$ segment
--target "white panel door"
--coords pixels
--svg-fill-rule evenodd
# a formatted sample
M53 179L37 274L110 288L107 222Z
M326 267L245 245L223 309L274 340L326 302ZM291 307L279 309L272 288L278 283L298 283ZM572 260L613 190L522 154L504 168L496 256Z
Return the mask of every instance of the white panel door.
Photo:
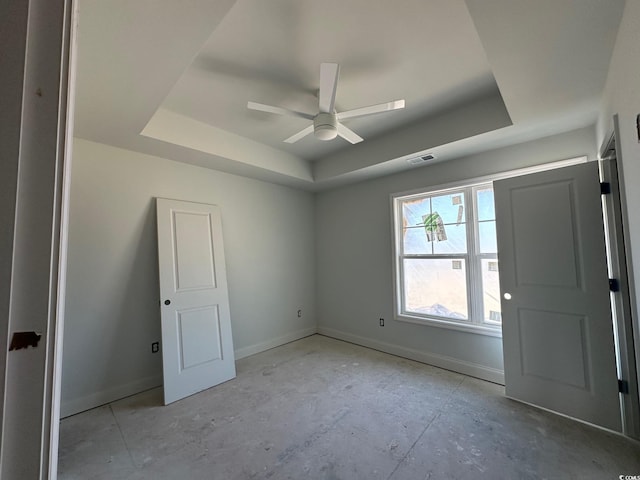
M494 182L502 307L506 396L611 429L620 430L621 424L603 226L597 162L588 163Z
M157 198L157 215L162 337L164 393L164 403L168 404L231 379L236 376L220 213L217 206Z

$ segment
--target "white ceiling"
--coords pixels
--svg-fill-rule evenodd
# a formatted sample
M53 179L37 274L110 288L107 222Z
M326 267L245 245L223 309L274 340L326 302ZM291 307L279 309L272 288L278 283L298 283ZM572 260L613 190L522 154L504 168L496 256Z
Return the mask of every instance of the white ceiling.
M79 14L75 134L83 138L188 163L313 190L410 168L405 159L429 151L442 160L594 124L625 0L411 0L372 2L368 0L195 0L176 2L172 0L79 0ZM340 138L325 143L310 135L292 146L281 141L309 124L306 120L247 110L248 100L316 113L319 70L321 62L338 62L341 68L336 101L338 111L404 98L407 104L405 109L344 122L366 140L354 146Z

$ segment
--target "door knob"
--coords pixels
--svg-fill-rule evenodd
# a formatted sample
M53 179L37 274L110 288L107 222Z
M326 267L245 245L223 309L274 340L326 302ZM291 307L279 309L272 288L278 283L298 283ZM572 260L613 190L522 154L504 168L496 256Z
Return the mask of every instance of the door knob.
M168 299L164 301L165 306L166 305L170 305L171 301Z

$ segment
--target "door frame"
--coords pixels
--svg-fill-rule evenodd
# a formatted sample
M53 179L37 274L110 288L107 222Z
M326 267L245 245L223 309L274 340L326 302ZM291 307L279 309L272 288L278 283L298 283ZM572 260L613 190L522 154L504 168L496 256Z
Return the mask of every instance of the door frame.
M0 170L0 221L3 226L0 237L0 348L5 349L0 357L0 478L55 479L57 475L59 408L68 215L73 113L76 0L7 0L0 8L10 20L0 32L7 67L0 74L0 85L5 94L0 111L0 151L4 155ZM38 347L8 351L8 342L15 331L34 331L42 334Z
M633 272L629 247L631 245L628 228L628 207L626 201L621 153L616 147L616 140L619 136L619 121L617 113L613 118L614 130L600 148L599 161L601 180L611 185L611 195L605 195L603 203L605 218L605 226L608 230L607 235L608 265L610 273L619 281L619 291L612 293L612 312L616 334L615 343L619 377L628 383L628 394L620 394L623 431L624 435L640 440L640 335L638 322L633 322L638 313L635 308ZM604 163L610 160L615 163L608 165Z

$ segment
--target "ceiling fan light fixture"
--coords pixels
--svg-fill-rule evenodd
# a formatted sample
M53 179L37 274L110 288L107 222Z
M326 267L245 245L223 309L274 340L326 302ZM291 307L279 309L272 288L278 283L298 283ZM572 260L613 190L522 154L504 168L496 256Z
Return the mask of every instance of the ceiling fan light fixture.
M316 138L323 141L329 141L339 136L350 143L355 145L364 139L340 121L348 119L381 113L404 108L405 104L404 99L342 111L336 114L335 107L335 100L339 70L339 65L335 63L322 63L320 68L319 113L316 115L280 107L249 101L246 107L252 110L313 120L313 125L309 125L302 130L282 141L292 144L313 133Z
M337 122L336 115L331 113L323 113L318 114L314 119L314 136L320 140L327 141L336 138L337 134Z
M324 125L315 128L314 131L314 135L317 139L325 141L331 140L337 137L337 128L328 125Z

